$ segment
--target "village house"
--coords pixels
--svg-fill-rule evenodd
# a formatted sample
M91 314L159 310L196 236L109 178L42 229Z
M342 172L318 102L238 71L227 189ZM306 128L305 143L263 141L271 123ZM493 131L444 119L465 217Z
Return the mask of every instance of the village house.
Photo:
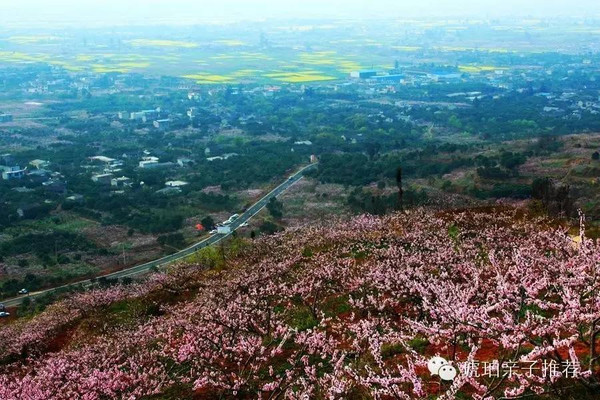
M30 160L29 164L39 170L42 169L49 167L50 163L51 162L44 160L36 159L31 161Z
M133 183L131 179L127 177L123 176L122 177L116 178L111 179L111 186L119 188L126 187L131 187Z
M93 182L105 185L110 185L114 174L108 173L105 174L99 174L93 175L91 179L92 179Z
M22 169L18 166L14 166L10 167L6 166L0 166L0 170L2 170L2 179L5 180L21 179L25 175L26 171L26 169Z

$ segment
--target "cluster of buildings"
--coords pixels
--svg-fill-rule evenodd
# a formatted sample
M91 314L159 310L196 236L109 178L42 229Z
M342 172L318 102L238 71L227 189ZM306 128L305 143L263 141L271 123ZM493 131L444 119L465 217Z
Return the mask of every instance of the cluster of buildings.
M232 157L238 156L238 154L236 153L227 153L220 156L207 157L206 160L212 162L212 161L221 160L226 160Z
M133 181L129 178L124 176L119 177L115 177L112 173L103 173L101 174L94 174L91 178L92 181L99 184L109 186L109 185L115 188L121 188L130 187L133 185Z
M2 179L5 180L10 180L19 179L25 176L27 171L27 169L26 168L22 168L18 166L8 166L0 165L0 169L2 172Z
M96 184L111 188L114 193L121 193L123 189L132 187L134 183L133 179L122 175L121 168L125 162L105 156L88 157L92 163L98 164L102 164L103 168L90 167L96 170L91 176L91 180ZM178 158L176 163L172 162L161 162L159 157L154 156L151 152L144 150L139 156L138 167L141 170L148 170L172 167L189 167L196 163L194 160L184 157ZM165 187L157 191L158 194L174 194L181 193L183 187L190 183L179 180L169 180L165 182ZM140 186L144 186L144 182L139 182ZM123 157L131 157L124 153ZM121 175L117 174L121 171Z
M43 67L37 66L30 67L38 72L43 69L43 74L36 74L35 78L23 81L22 75L18 75L19 81L19 86L22 93L30 95L69 95L86 96L93 92L96 94L114 94L128 89L128 74L117 74L109 76L105 74L91 71L82 71L75 74L71 73L60 66ZM5 75L11 77L10 72Z
M21 86L29 93L54 94L62 94L78 92L80 94L90 93L101 94L113 94L130 90L131 86L146 81L143 77L126 73L117 73L109 75L104 73L87 70L79 71L75 73L66 70L59 66L52 66L42 75L38 75L33 81L25 82Z
M382 72L375 70L360 70L358 71L354 71L350 73L350 77L354 79L359 79L366 80L374 82L401 82L405 79L405 75L401 74L396 71Z
M49 161L37 159L30 161L26 167L22 167L16 164L11 154L4 154L0 156L0 168L2 179L8 181L13 181L20 180L24 178L28 178L33 182L39 184L47 193L60 194L66 193L67 189L67 185L60 173L48 170L51 163ZM17 187L13 189L19 192L33 191L30 189L23 187Z
M27 168L22 168L16 164L14 159L11 154L2 154L0 157L0 169L1 175L3 180L9 180L20 179L25 176L27 172Z
M542 110L544 114L555 116L561 116L564 118L571 118L580 119L583 113L588 113L592 115L600 115L600 92L598 96L586 95L588 96L577 95L571 92L551 93L542 92L534 95L537 96L546 98L547 103Z
M418 70L407 70L401 73L397 66L396 68L387 71L374 69L353 71L349 74L351 79L356 80L363 81L367 83L387 83L391 84L396 83L404 83L435 82L447 82L445 83L459 82L464 78L464 74L457 68L441 68L422 71Z
M168 195L172 195L181 193L183 187L189 185L189 183L184 181L179 180L175 180L173 181L169 181L165 182L165 188L161 189L156 192L157 194Z
M117 115L120 120L125 120L136 121L146 123L152 122L152 124L155 128L160 130L164 130L168 129L171 125L172 119L167 117L166 113L163 112L159 106L155 109L151 109L133 112L129 112L125 111L119 112Z
M142 169L153 169L166 168L171 167L175 165L173 162L160 162L160 158L153 156L144 156L138 164L139 168Z
M527 94L545 99L539 110L541 114L566 119L582 119L585 115L600 116L600 92L577 90L563 90L551 92L543 87L533 88L532 82L544 82L550 76L560 75L562 82L577 73L589 76L590 81L594 81L596 73L590 60L583 60L581 64L567 66L559 65L542 68L536 65L525 65L508 68L499 67L455 66L439 66L423 67L420 71L418 67L407 67L401 72L398 65L389 71L372 69L352 71L348 81L335 83L335 91L348 86L354 87L358 83L361 93L368 95L394 93L396 84L416 86L424 86L437 83L451 84L469 82L479 82L497 90L492 93L483 93L479 91L470 91L451 93L444 95L448 100L447 107L469 106L467 104L486 98L497 100L512 94ZM410 102L397 102L396 105L402 106ZM442 99L438 105L443 105Z

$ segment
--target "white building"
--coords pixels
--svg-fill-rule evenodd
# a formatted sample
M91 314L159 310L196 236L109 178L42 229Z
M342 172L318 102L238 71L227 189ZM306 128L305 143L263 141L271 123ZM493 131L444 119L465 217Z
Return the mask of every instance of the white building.
M154 110L144 110L137 112L132 112L130 115L130 119L133 120L142 120L140 121L146 122L151 119L158 118L160 112L160 108L158 108Z
M22 169L17 166L13 166L15 167L3 167L2 178L5 180L19 179L23 177L25 175L26 169Z
M153 126L157 129L167 129L169 128L172 121L171 119L161 119L153 122Z
M91 179L92 179L93 182L103 184L107 184L105 185L111 184L112 178L113 178L113 174L109 173L105 174L101 174L93 175Z
M168 181L164 184L168 187L182 187L188 185L189 183L184 181L180 181L176 180L177 181Z
M90 160L94 161L103 162L101 163L111 164L116 161L115 159L104 156L94 156L89 158Z
M187 110L187 116L191 119L197 116L198 114L198 108L196 107L192 107Z
M118 178L113 178L111 181L111 186L116 187L130 187L133 183L131 179L127 177L123 176Z
M153 168L154 167L158 165L158 160L144 160L139 162L139 167L145 169Z
M177 164L182 167L190 166L194 164L194 161L188 158L183 157L177 159Z

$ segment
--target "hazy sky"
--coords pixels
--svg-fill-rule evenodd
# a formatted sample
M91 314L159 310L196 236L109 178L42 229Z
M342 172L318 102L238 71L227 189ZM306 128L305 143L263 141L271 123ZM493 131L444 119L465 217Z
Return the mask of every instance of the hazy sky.
M487 18L508 15L542 17L575 16L600 16L600 0L359 0L157 0L0 0L0 21L6 23L35 23L76 22L82 24L94 24L151 23L172 21L189 22L216 19L244 19L314 17L364 18L399 17L425 17L462 16Z

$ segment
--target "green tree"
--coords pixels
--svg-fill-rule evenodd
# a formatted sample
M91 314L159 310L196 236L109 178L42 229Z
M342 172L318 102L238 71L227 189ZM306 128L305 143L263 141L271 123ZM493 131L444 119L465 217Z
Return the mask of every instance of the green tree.
M278 219L282 218L283 214L283 204L278 200L274 197L272 197L267 205L267 208L269 212L274 218Z
M261 233L262 232L269 235L273 234L279 231L280 227L274 223L270 221L266 221L261 224L260 229Z
M521 165L525 163L526 158L523 154L504 151L501 155L500 160L500 164L506 168L512 170Z
M215 223L214 219L210 216L205 216L201 221L201 223L205 229L210 231L211 230L215 229Z
M542 178L537 178L533 181L532 186L532 197L535 199L540 200L545 207L547 207L550 201L552 195L553 187L552 181L549 178L546 177Z
M449 125L455 128L460 129L462 128L462 123L459 118L455 115L451 115L448 121Z

